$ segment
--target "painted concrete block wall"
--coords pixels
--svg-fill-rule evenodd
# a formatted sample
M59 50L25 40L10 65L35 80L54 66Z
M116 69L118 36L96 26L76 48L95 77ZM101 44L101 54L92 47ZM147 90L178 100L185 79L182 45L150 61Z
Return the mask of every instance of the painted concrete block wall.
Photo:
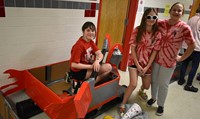
M9 83L9 81L5 80L8 76L2 73L8 69L15 69L22 70L36 67L63 61L69 60L70 56L70 51L72 46L82 34L81 27L85 21L91 21L97 25L98 9L99 1L85 2L80 0L71 2L72 1L67 1L55 2L58 4L54 4L55 0L45 0L51 3L48 8L44 8L49 4L44 4L44 2L36 5L36 1L40 3L40 0L32 0L34 3L28 6L26 2L24 3L17 4L15 0L5 0L5 17L0 17L0 86L3 84ZM95 16L89 16L84 12L87 10L94 10L94 9L90 9L95 6L95 11ZM85 6L79 6L83 4ZM29 1L25 0L23 1Z

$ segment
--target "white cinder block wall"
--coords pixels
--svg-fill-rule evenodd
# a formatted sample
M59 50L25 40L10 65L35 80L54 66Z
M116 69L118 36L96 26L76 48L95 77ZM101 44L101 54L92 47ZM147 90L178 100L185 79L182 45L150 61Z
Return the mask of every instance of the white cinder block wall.
M20 7L15 5L13 6L5 0L4 0L6 17L0 17L0 82L0 86L8 82L8 80L5 80L8 76L2 73L8 69L15 69L22 70L36 67L63 61L69 60L70 56L70 51L72 46L82 34L81 28L84 22L91 21L95 24L97 24L98 10L96 10L95 17L85 17L85 10L89 9L92 7L89 3L95 3L97 8L99 1L79 0L74 1L70 3L72 9L54 8L36 8L26 7L26 3ZM86 6L81 6L87 9L81 9L73 8L75 1L77 6L84 2L85 4L80 5L88 5ZM36 0L32 0L34 1L33 5L37 6L36 5ZM48 0L52 3L57 0ZM8 7L7 8L6 4L11 6ZM53 3L49 6L53 7ZM57 2L58 6L61 3ZM44 7L43 3L42 6L37 7Z
M63 0L58 3L54 2L59 0L29 0L33 2L28 4L26 0L23 4L17 4L16 0L13 0L14 3L10 2L11 0L4 0L5 10L6 17L0 17L0 86L8 83L11 81L5 80L9 76L2 73L8 69L15 69L22 70L36 67L54 63L62 61L69 60L70 56L70 51L72 46L82 34L81 29L82 24L86 21L91 21L97 24L98 14L98 7L96 11L95 17L84 17L85 10L90 9L91 6L87 7L85 6L85 9L77 9L66 5L86 5L85 3L96 3L97 7L99 5L99 0L95 1L87 0ZM164 9L166 4L172 4L177 1L171 0L139 0L144 2L142 7L153 7L160 8ZM178 0L184 4L187 10L189 10L189 5L191 5L193 0ZM139 25L141 19L142 13L138 11L135 26ZM45 3L45 1L50 1L50 4L40 4L37 2L42 1ZM166 18L163 13L159 13L159 18ZM183 18L184 21L187 21L189 14L186 14ZM71 1L73 3L67 4L62 1ZM55 6L60 6L60 8L55 8ZM67 9L63 9L63 7L67 7ZM33 4L36 6L31 6Z

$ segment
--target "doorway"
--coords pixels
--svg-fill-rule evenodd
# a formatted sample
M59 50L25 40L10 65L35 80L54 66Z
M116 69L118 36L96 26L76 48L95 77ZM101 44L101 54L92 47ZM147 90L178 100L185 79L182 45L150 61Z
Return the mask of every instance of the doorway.
M104 39L107 34L109 34L111 41L110 45L111 47L115 44L118 43L122 45L123 49L122 61L121 61L119 69L123 70L121 71L126 71L128 58L130 48L129 45L129 41L133 27L134 27L135 19L138 6L138 1L140 0L100 0L99 14L98 19L97 32L98 30L97 36L97 40L98 46L100 49L102 48Z

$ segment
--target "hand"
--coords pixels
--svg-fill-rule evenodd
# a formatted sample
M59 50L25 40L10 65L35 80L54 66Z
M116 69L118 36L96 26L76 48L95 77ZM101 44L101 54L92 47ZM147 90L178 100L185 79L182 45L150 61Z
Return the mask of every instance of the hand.
M92 65L94 71L99 72L100 68L100 65L98 60L95 60L95 61Z
M145 75L148 69L148 67L146 67L143 69L142 76L144 76Z
M139 65L138 67L137 65L137 69L139 73L139 74L143 74L143 68Z
M176 61L181 62L182 61L182 57L178 55L177 54Z

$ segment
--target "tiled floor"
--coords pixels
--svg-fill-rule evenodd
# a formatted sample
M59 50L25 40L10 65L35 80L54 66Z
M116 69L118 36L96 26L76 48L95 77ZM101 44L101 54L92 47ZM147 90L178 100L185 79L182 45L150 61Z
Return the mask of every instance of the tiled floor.
M157 108L156 102L153 106L154 107L148 107L146 106L146 102L144 102L137 97L137 92L141 84L141 80L139 79L138 85L136 89L131 96L128 103L132 104L135 103L139 104L143 110L144 111L146 112L149 118L150 119L200 119L200 92L194 93L183 90L183 86L179 86L176 81L170 84L169 87L168 96L166 100L163 116L157 116L156 117L155 112ZM115 106L115 107L97 117L96 119L102 119L107 115L109 115L113 117L117 117L118 116L117 111L117 106ZM120 71L121 77L122 77L120 83L120 84L124 84L127 85L129 80L128 72L124 72ZM193 84L194 86L199 88L200 91L200 87L199 81L195 80L194 80ZM150 98L150 90L148 90L147 93Z

